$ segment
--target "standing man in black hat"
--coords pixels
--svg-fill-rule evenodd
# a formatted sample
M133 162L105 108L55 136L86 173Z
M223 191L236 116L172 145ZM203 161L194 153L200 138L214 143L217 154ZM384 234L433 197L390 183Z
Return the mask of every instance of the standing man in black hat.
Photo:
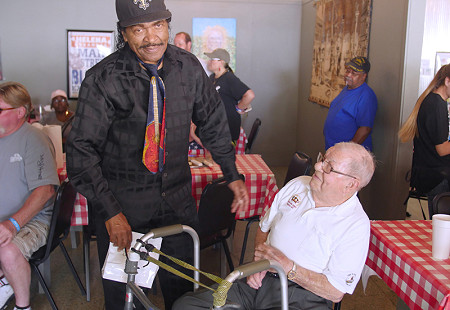
M131 246L131 230L145 233L153 228L180 223L196 227L197 221L195 202L191 194L191 176L188 161L188 148L191 119L199 127L199 136L221 168L235 196L231 211L241 211L247 208L249 199L245 185L240 179L235 164L235 157L224 109L219 97L195 56L185 51L168 44L171 13L166 8L163 0L116 0L116 10L118 18L118 50L88 71L80 89L78 105L72 129L67 142L67 164L69 177L80 193L87 197L94 214L100 264L104 262L110 241L121 250ZM166 309L170 309L174 300L185 292L192 289L191 283L160 269L159 278L164 297ZM193 255L192 242L189 236L182 234L164 238L161 251L183 260L191 260ZM106 309L123 309L125 297L125 284L103 280ZM167 259L161 258L164 262L171 264Z
M377 99L375 94L371 88L366 84L367 75L370 70L370 61L365 57L357 56L345 64L345 78L346 85L335 99L331 103L323 131L325 138L325 148L327 149L340 142L347 142L351 141L362 145L372 152L372 140L371 133L377 108Z

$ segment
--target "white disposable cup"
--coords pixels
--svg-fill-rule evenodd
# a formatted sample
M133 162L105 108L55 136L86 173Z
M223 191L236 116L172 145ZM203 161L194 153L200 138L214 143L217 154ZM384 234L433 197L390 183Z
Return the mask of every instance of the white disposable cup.
M436 259L445 259L449 258L450 254L450 215L442 214L435 214L432 218L432 257Z

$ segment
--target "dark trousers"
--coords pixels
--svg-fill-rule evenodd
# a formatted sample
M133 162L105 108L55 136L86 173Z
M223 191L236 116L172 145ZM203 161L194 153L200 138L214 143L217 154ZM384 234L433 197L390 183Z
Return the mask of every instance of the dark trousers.
M239 280L233 284L228 292L226 304L233 303L239 305L239 310L270 310L281 309L281 287L279 279L271 276L270 277L269 272L263 280L261 288L255 290L246 284L246 279ZM293 282L288 281L288 301L290 310L327 310L332 309L332 302L314 294ZM209 309L213 306L213 297L211 291L203 290L193 293L187 293L174 304L172 310L186 310Z
M162 202L158 209L154 214L151 219L128 219L129 223L133 230L141 232L147 232L151 229L176 224L181 224L190 226L196 229L198 222L195 207L181 216L176 214L169 206ZM158 277L165 303L165 309L171 309L172 305L176 299L185 293L193 290L193 284L160 268L159 267ZM191 236L183 232L183 234L176 235L163 238L161 250L164 253L192 264L193 260L193 244ZM103 285L106 310L120 310L124 309L126 284L103 279ZM96 220L96 229L100 266L103 266L107 253L109 245L109 237L103 220ZM166 258L160 256L161 261L193 277L192 272L188 272ZM136 297L134 297L134 303L137 309L145 309Z

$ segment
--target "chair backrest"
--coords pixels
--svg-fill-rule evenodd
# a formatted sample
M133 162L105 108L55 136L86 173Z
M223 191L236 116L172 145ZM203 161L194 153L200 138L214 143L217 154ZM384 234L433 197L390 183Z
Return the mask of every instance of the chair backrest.
M223 238L227 238L233 231L235 223L235 213L231 213L231 206L234 196L233 192L228 188L228 184L224 178L219 178L207 184L202 192L198 211L199 225L199 230L198 232L200 239L216 234L226 229L229 229ZM240 178L244 179L243 174Z
M60 186L57 191L54 203L47 241L48 242L32 255L31 260L36 264L45 261L53 250L58 246L60 242L66 238L69 232L71 224L71 219L77 192L71 183L66 180Z
M245 151L246 153L250 153L255 140L260 128L261 124L261 121L258 117L254 122L251 129L250 133L248 137L248 142L246 146Z
M287 174L284 183L284 185L294 178L303 175L310 175L310 173L312 169L312 160L308 155L301 152L295 152L292 158L288 167Z
M450 192L445 192L435 196L433 200L433 214L446 214L450 215Z

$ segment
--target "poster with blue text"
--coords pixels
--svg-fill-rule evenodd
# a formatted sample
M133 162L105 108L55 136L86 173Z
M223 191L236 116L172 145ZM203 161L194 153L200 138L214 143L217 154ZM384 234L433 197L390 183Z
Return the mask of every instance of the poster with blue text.
M78 98L78 95L81 83L84 78L86 71L102 60L105 57L112 53L114 49L114 31L91 31L69 30L67 31L68 63L68 96L72 99Z

